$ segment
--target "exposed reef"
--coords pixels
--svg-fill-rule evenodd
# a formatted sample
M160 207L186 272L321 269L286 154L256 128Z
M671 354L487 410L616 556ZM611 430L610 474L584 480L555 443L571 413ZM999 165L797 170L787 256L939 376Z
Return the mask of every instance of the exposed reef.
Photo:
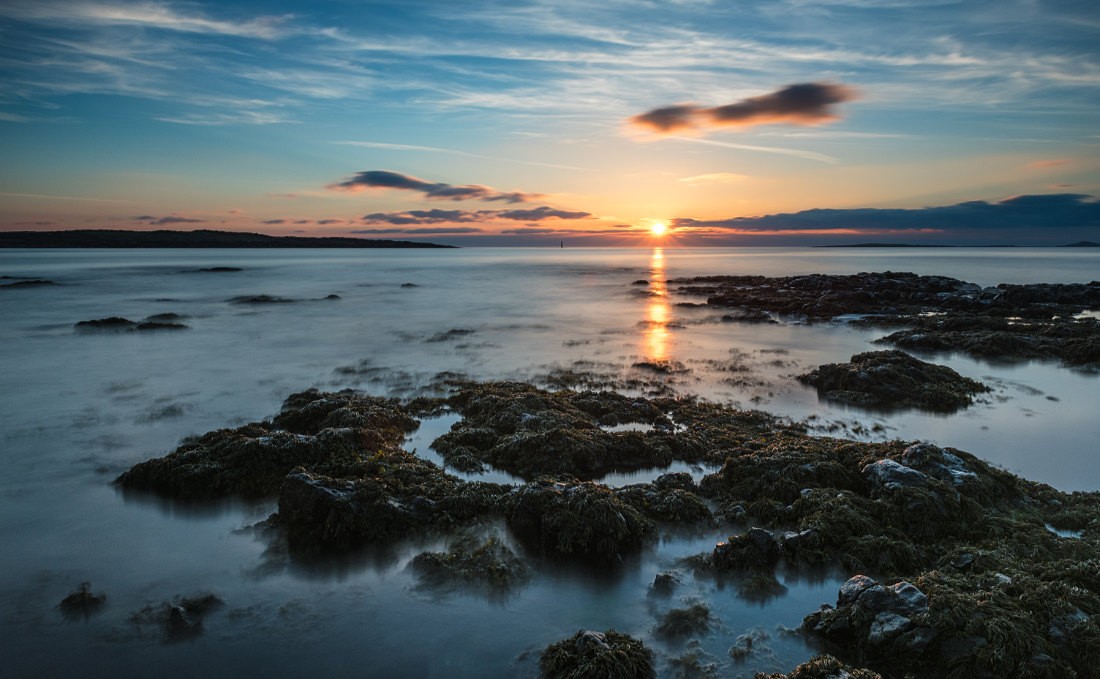
M1004 360L1053 359L1070 366L1100 369L1100 323L1094 318L1079 318L1080 312L1100 309L1100 283L1001 285L986 287L952 278L898 272L845 275L812 275L772 278L761 276L713 276L670 280L667 285L681 295L706 297L707 305L756 318L764 311L811 322L830 320L840 316L863 316L852 322L867 326L904 328L880 340L899 347L927 351L959 351L978 358Z
M270 522L297 556L389 545L418 536L470 535L462 527L500 521L523 550L513 554L502 541L457 541L447 552L422 554L412 564L424 582L496 590L519 581L529 558L605 568L629 561L668 526L713 532L717 546L680 564L706 577L731 579L746 598L768 598L784 591L775 574L833 568L849 576L834 605L807 614L801 633L819 639L828 653L793 670L791 677L893 677L1094 676L1100 652L1100 493L1063 493L995 468L964 451L914 442L861 442L811 436L803 428L766 415L685 399L631 397L609 392L548 392L522 383L464 383L445 399L422 398L406 403L345 392L334 394L312 390L290 396L276 418L191 439L164 458L141 463L119 478L119 485L185 499L278 496L279 512ZM547 676L652 676L652 654L633 638L611 632L582 632L545 650L540 665ZM400 448L405 434L417 427L416 416L448 406L463 416L444 439L445 459L502 467L535 477L525 483L506 485L463 480ZM697 483L684 472L617 489L583 478L658 460L721 464ZM692 602L658 622L660 636L672 638L714 630L704 601ZM677 587L676 571L654 577L653 597L667 595ZM604 425L646 423L646 432L608 432Z
M798 377L801 382L815 386L823 398L853 405L885 409L895 409L909 407L938 412L952 412L972 404L974 394L988 392L989 388L980 382L960 375L950 368L921 361L899 350L858 353L847 363L826 364Z
M165 330L178 330L189 329L187 325L174 321L181 317L174 314L160 314L150 317L140 322L136 322L123 317L116 316L105 318L77 322L74 326L76 330L81 332L98 331L114 331L119 332Z

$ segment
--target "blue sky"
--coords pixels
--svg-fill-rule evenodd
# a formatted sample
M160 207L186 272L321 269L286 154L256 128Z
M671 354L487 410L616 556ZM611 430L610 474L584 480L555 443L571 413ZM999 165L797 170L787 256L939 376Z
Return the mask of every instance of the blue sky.
M649 227L658 221L673 227L663 240L681 244L795 244L867 241L1054 244L1100 236L1100 77L1100 5L1075 0L983 2L860 0L517 2L67 2L0 2L0 229L213 228L291 234L405 237L461 244L527 244L567 239L578 244L652 245ZM991 209L950 208L979 201Z

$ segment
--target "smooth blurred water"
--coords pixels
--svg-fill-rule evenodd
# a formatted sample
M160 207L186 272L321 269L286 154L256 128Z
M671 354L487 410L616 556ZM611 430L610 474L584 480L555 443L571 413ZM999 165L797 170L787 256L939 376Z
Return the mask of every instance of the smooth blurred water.
M265 554L266 542L240 529L268 516L272 503L198 508L124 499L109 482L137 461L169 453L182 437L273 415L287 394L309 387L362 389L371 393L412 395L443 371L481 379L538 379L557 368L585 367L618 379L664 380L675 391L814 420L837 435L921 439L962 448L1015 472L1069 491L1100 489L1100 420L1095 415L1100 386L1096 376L1045 363L990 365L962 357L934 358L995 388L989 399L951 417L919 413L875 414L825 404L792 377L822 363L846 360L883 333L834 324L767 326L721 323L719 311L678 307L662 281L693 275L835 273L894 270L947 275L987 285L1003 282L1084 282L1100 278L1100 255L1077 249L791 250L466 249L462 250L0 250L0 275L51 279L57 286L0 289L0 383L4 396L0 416L0 540L0 617L6 646L5 674L144 674L150 671L214 675L516 676L535 674L538 650L582 627L624 630L672 656L684 649L651 638L656 619L671 604L646 597L647 583L678 556L706 551L724 534L669 537L618 573L604 577L539 566L531 583L503 602L457 593L442 597L417 591L403 565L425 545L404 545L394 553L311 570ZM787 668L813 653L801 640L775 632L834 597L843 573L790 581L787 595L759 605L713 583L689 581L678 595L710 600L723 625L702 644L732 675ZM209 590L228 602L195 641L166 645L126 619L144 604ZM184 314L188 331L76 332L74 322L119 315L137 321L159 312ZM65 623L54 606L85 579L111 596L105 612L82 623ZM767 628L775 654L734 666L724 652L738 635L756 627ZM680 361L688 371L662 377L633 365L643 361ZM297 300L285 304L244 305L227 302L232 297L263 294ZM425 455L434 430L409 443ZM644 481L656 472L610 479L615 484ZM242 267L240 273L197 272L213 266Z

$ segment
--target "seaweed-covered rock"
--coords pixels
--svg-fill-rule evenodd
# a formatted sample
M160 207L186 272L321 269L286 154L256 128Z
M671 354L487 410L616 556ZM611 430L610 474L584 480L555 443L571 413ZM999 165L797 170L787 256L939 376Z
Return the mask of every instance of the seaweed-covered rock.
M541 676L547 679L650 679L656 676L653 665L653 654L642 642L627 635L609 629L603 632L581 630L571 637L550 645L545 649L540 658Z
M435 588L462 585L497 593L507 592L523 583L528 577L527 567L501 539L494 535L484 540L461 539L452 544L447 552L424 552L414 557L409 566L417 575L422 585Z
M826 399L865 407L888 408L911 407L940 412L951 412L971 404L974 394L990 391L988 387L972 379L963 377L950 368L921 361L899 350L864 352L853 356L849 363L823 365L810 372L799 376L799 380L816 387L820 395Z
M667 488L659 489L656 481L651 484L641 484L624 487L614 490L617 496L652 520L673 523L695 523L712 521L713 516L709 508L702 498L690 491L677 488Z
M654 525L637 510L623 501L608 487L592 482L564 482L551 479L540 479L514 490L504 501L504 513L508 526L522 543L543 554L554 557L570 556L598 563L616 562L639 549L654 533Z
M490 383L466 386L450 399L450 403L464 418L431 444L448 464L463 469L482 463L531 479L543 474L568 474L584 478L597 478L611 471L666 466L672 462L672 454L663 436L653 432L623 431L605 431L600 425L641 422L671 430L671 424L661 411L645 399L632 399L613 393L546 392L522 383Z
M883 679L882 675L868 669L852 667L829 655L816 656L808 661L801 664L788 674L776 673L768 674L758 673L755 679Z
M140 463L121 475L116 482L123 488L150 491L175 498L197 500L230 496L259 497L277 494L286 474L296 467L305 467L327 474L339 473L339 469L353 465L364 456L379 451L394 451L407 433L419 425L396 401L361 396L349 391L332 394L311 390L290 396L272 424L255 423L232 429L221 429L187 441L167 456Z
M364 545L384 545L429 529L452 527L495 513L499 502L510 487L485 482L465 482L444 472L434 464L403 451L376 453L341 471L343 476L334 477L298 468L286 476L279 494L279 523L285 528L289 546L295 553L306 554L345 550Z

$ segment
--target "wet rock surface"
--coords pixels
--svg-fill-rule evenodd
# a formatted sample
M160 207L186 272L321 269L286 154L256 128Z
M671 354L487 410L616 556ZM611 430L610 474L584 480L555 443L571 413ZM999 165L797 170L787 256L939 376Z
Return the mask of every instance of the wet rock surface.
M1100 370L1100 323L1094 318L1075 318L1083 311L1100 309L1100 283L1001 285L986 287L944 276L923 276L903 271L846 275L812 275L784 277L744 276L713 276L670 280L667 285L679 294L706 298L707 306L738 310L734 316L758 317L763 311L812 322L852 315L865 316L852 322L863 326L901 328L879 341L906 349L930 351L957 351L981 358L1018 361L1034 358L1062 360L1063 364Z
M642 642L627 635L609 629L603 632L581 630L571 637L551 645L544 650L540 658L541 676L547 679L649 679L656 676L653 661L653 653Z
M885 409L895 409L909 407L938 412L952 412L972 404L975 394L988 392L989 388L980 382L960 375L950 368L921 361L900 350L889 350L855 354L848 363L826 364L798 377L799 381L816 387L821 398L858 406Z

